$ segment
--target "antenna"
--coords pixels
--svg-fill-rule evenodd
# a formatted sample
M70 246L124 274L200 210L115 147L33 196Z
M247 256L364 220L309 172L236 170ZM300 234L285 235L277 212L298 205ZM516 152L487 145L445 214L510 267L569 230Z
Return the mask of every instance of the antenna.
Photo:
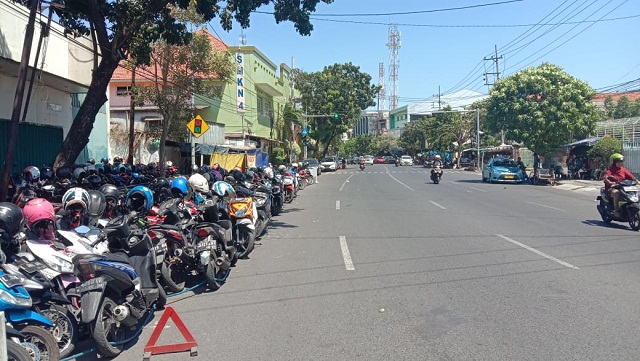
M389 27L387 48L389 48L390 59L389 70L389 83L391 92L389 98L389 109L391 110L397 108L399 95L398 90L398 69L399 67L398 50L401 47L400 34L396 24L391 24Z

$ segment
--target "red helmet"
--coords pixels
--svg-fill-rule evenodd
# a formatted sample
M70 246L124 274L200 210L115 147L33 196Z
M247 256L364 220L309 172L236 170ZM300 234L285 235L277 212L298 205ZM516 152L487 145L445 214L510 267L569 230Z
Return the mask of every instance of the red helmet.
M23 209L23 215L26 221L27 227L32 230L34 225L39 222L44 221L51 222L55 222L55 214L54 209L51 203L45 199L41 198L37 198L31 200L27 202Z

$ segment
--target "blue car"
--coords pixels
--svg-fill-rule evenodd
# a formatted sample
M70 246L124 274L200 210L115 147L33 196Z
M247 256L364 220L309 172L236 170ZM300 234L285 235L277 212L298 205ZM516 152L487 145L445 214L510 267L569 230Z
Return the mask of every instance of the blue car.
M496 182L510 182L521 183L524 179L524 175L517 165L516 161L506 158L499 157L491 159L483 168L482 175L482 181L491 183Z

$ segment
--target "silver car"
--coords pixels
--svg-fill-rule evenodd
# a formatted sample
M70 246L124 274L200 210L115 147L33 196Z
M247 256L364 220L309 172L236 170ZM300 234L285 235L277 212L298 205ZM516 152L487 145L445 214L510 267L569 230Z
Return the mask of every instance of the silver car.
M320 165L321 165L323 171L335 171L338 169L338 165L336 157L325 157L320 161Z

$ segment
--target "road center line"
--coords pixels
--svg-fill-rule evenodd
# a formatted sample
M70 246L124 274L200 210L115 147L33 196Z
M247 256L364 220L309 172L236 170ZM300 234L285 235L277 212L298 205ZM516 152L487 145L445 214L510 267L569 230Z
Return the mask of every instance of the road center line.
M534 248L519 242L503 235L497 233L497 236L509 242L519 246L537 254L548 259L558 263L566 267L573 269L579 269L579 267L561 260L545 253Z
M346 240L346 236L340 236L339 239L346 270L350 271L355 270L350 254Z
M443 206L435 202L430 200L429 202L441 209L444 210L445 210L447 209Z
M338 200L336 200L336 210L340 210L340 201Z
M468 187L471 189L482 192L488 192L485 190L473 187Z
M352 173L342 184L339 190L341 192L344 188L347 182L348 183L350 179L354 174L355 176L355 173Z
M536 205L542 207L543 207L560 211L565 212L565 210L542 204L532 202L528 201L525 201L525 203L530 203L528 204Z
M412 191L414 191L414 189L413 189L393 176L387 168L385 165L385 167L386 173L393 179L400 184Z

